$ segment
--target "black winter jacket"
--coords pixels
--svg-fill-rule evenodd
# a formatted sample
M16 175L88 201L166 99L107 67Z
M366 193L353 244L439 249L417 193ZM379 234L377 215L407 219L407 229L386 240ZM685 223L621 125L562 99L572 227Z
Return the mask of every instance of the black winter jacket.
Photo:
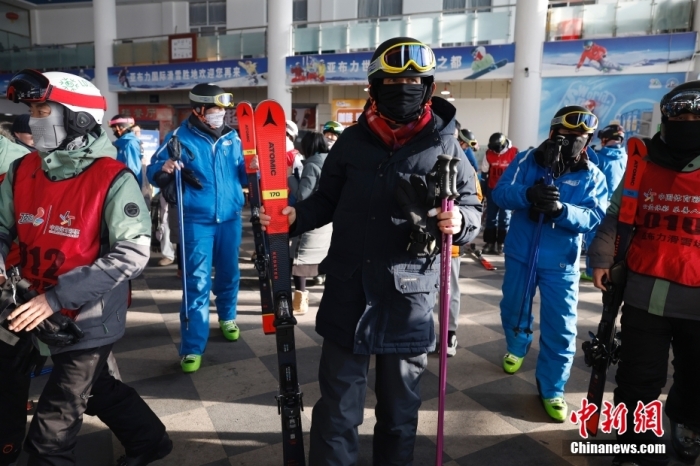
M330 152L323 167L319 190L309 198L296 204L297 220L292 226L292 234L299 234L333 222L333 232L330 249L319 270L327 276L325 289L317 317L316 330L320 335L352 350L357 354L381 354L390 353L419 354L434 350L435 346L433 315L436 293L439 289L439 257L430 259L411 259L406 251L409 241L410 225L394 198L396 183L401 178L408 179L411 174L427 175L441 153L460 157L458 187L460 196L455 202L463 216L462 231L453 237L453 242L459 245L468 243L478 235L481 216L481 203L477 197L476 176L453 135L456 109L443 99L433 98L434 120L397 151L392 151L370 130L364 117L360 117L358 124L345 130Z

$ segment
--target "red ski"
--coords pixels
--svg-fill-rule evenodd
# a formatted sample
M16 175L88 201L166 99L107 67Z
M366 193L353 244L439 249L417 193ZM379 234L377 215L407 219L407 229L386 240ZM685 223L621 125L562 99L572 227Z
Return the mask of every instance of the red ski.
M498 270L497 269L497 267L493 266L487 259L483 257L481 251L475 250L471 250L469 254L487 270L492 271Z

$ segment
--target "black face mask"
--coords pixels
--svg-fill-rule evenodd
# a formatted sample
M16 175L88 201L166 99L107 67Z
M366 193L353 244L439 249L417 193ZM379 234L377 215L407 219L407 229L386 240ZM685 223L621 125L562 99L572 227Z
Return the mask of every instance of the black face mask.
M576 161L585 147L588 141L588 135L566 134L568 135L561 135L564 139L561 149L562 162L566 165L570 165Z
M700 130L700 122L696 121L666 121L664 124L664 141L669 148L675 151L682 152L684 157L690 152L700 153L700 139L697 135Z
M389 119L398 123L407 123L416 120L422 113L422 104L425 93L425 86L422 84L382 84L377 91L377 97L376 99L377 109L381 115Z

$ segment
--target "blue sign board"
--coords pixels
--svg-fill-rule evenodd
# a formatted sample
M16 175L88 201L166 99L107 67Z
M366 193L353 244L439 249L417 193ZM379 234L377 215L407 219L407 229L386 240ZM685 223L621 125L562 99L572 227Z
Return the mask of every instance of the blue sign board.
M202 83L213 83L223 88L267 86L267 58L248 58L237 60L227 60L212 62L199 62L172 64L113 67L108 68L109 90L113 92L146 91L188 89Z

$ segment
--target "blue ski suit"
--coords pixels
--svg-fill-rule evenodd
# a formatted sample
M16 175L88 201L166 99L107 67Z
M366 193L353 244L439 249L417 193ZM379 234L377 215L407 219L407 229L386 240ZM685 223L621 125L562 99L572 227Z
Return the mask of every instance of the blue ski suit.
M604 175L591 162L583 161L553 181L560 192L560 200L563 205L563 213L543 225L539 245L539 259L536 265L535 285L539 287L541 297L540 316L540 346L536 374L542 396L547 399L562 396L568 379L576 348L576 330L581 234L588 232L597 226L604 216L608 201ZM545 176L545 169L535 161L535 148L517 155L508 167L491 194L498 205L513 211L510 230L505 243L505 274L502 288L501 317L507 343L507 351L521 358L528 353L533 335L522 331L516 334L514 328L532 328L533 317L527 322L533 296L524 297L530 268L530 249L538 223L529 218L530 203L526 196L526 190ZM520 316L524 299L524 310Z
M117 149L117 160L125 164L135 175L138 181L139 187L143 186L142 179L142 165L141 146L140 141L134 133L130 131L124 134L113 142L113 144Z
M477 161L474 153L472 149L470 148L466 148L468 149L464 149L464 152L466 157L470 164L474 169L477 174L479 174L478 162Z
M608 194L608 202L623 179L627 163L627 154L623 144L616 144L602 147L596 154L597 158L596 165L604 175L606 179ZM585 235L585 242L587 247L592 243L598 228L594 228L593 230ZM586 274L592 277L592 269L589 264L588 256L586 256Z
M177 134L182 146L182 160L186 168L190 168L203 185L203 189L198 190L184 183L184 256L186 267L186 284L189 308L181 307L181 355L204 353L209 333L209 293L213 290L219 321L235 320L240 278L238 261L242 230L241 213L244 202L243 186L247 185L247 179L240 140L236 131L226 127L218 139L194 126L186 119L176 131L167 135L163 144L154 155L147 171L149 180L154 183L154 175L170 157L167 144L173 134ZM213 265L216 269L215 277L212 284L211 274ZM185 324L188 317L189 325Z

